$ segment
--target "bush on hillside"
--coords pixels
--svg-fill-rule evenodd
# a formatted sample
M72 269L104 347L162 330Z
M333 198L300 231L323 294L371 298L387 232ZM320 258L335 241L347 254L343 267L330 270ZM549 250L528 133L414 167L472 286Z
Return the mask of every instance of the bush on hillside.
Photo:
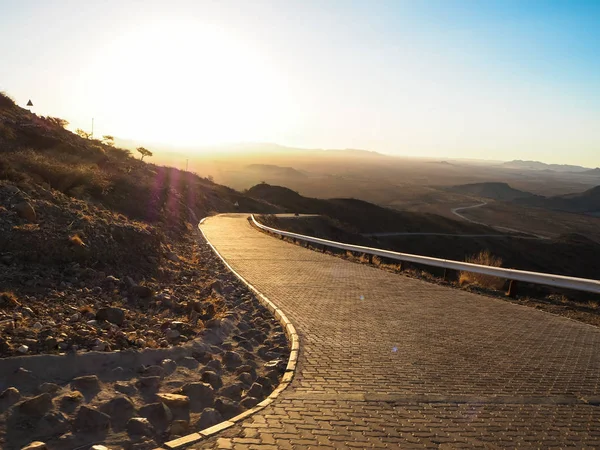
M462 271L460 272L459 281L459 285L470 284L475 284L487 288L501 290L505 283L504 279L488 275ZM492 255L490 251L486 249L475 255L470 256L464 259L466 262L476 264L497 267L501 267L503 262L501 258Z
M0 92L0 108L11 108L15 106L15 104L14 100L5 93L4 92Z

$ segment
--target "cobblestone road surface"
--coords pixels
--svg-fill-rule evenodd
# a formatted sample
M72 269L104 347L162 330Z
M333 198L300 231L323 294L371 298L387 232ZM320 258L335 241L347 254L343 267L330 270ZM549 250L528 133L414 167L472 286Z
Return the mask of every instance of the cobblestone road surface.
M287 390L271 405L240 424L207 441L196 444L193 448L274 449L343 448L551 448L555 447L600 448L600 329L514 304L416 280L322 254L287 243L255 230L242 215L223 215L208 219L201 227L208 238L233 268L283 310L299 332L301 348L295 379Z

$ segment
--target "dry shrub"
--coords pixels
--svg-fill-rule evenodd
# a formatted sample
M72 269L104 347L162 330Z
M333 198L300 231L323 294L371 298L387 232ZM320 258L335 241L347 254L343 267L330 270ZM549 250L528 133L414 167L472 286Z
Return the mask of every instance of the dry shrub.
M15 306L19 306L19 301L18 303L17 296L12 292L7 292L0 292L0 307Z
M483 274L461 271L459 278L459 285L470 284L475 284L487 288L495 289L499 290L503 288L505 281L504 279L497 277ZM489 250L484 250L478 254L470 256L465 259L466 262L476 264L497 267L502 267L502 259L491 254Z
M11 108L15 106L15 101L4 92L0 92L0 108Z

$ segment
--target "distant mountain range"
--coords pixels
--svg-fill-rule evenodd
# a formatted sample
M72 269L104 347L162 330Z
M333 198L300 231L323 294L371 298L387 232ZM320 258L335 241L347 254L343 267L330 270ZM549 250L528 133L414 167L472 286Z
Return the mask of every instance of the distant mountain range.
M507 168L544 171L567 172L573 172L582 173L589 172L590 168L575 165L559 164L549 164L537 161L514 160L512 161L506 162L502 165ZM594 171L599 169L590 169Z

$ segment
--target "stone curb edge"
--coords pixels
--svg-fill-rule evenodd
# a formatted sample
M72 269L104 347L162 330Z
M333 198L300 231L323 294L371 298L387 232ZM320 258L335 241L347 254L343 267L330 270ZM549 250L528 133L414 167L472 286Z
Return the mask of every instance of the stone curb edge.
M291 350L289 359L283 376L280 383L274 391L265 399L252 408L230 419L213 426L168 442L164 443L162 447L154 450L170 450L181 449L205 439L235 425L239 422L260 411L273 402L288 386L292 381L295 371L300 347L299 342L299 338L295 328L281 310L231 267L224 258L210 242L200 227L200 225L209 217L205 217L199 223L198 228L208 244L229 270L253 292L257 296L259 300L274 316L279 322L284 329L286 335L291 345Z

